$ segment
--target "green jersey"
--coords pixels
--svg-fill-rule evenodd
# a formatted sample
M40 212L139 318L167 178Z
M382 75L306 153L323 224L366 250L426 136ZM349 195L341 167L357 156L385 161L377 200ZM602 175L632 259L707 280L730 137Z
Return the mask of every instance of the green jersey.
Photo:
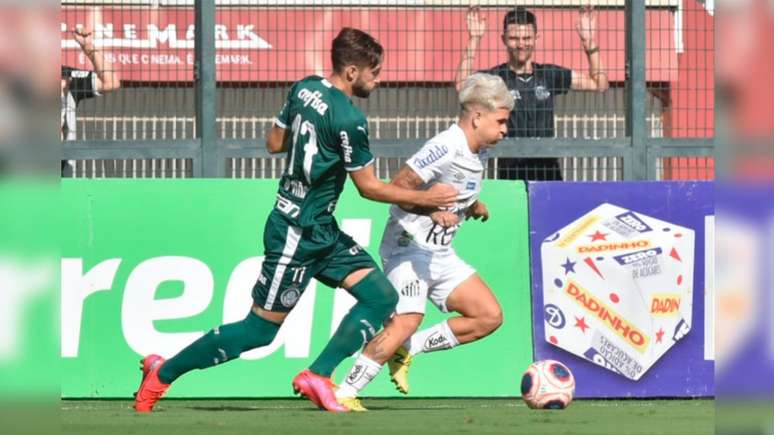
M289 219L292 225L306 227L333 222L333 212L344 185L348 171L356 171L372 163L374 158L369 149L368 130L365 116L353 103L350 98L325 79L318 76L309 76L293 85L280 113L274 122L280 127L289 130L285 147L287 151L287 166L279 184L277 208Z

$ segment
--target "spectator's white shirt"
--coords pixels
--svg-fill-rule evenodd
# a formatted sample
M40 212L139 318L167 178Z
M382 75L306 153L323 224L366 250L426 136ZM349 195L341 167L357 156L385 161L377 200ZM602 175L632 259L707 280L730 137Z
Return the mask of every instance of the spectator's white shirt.
M472 154L463 131L456 123L430 140L405 163L414 170L425 183L419 188L424 190L439 182L453 185L459 192L457 203L450 211L456 213L460 219L460 224L464 221L466 210L478 199L487 159L484 151ZM406 212L396 205L390 207L390 216L383 236L380 254L383 259L405 248L411 248L434 252L451 249L451 242L460 225L444 229L439 225L434 224L430 217Z

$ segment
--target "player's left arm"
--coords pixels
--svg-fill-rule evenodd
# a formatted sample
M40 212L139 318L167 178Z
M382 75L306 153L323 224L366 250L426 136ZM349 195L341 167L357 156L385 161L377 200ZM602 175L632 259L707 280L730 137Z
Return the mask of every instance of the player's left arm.
M466 211L466 219L472 218L475 220L481 219L485 223L489 218L489 213L488 209L485 204L481 200L476 200Z
M576 24L576 28L588 60L589 68L588 72L584 72L572 70L571 75L571 89L578 90L604 92L609 88L609 83L608 78L602 63L599 45L595 40L596 28L595 18L593 15L593 7L587 6L581 10L579 18Z

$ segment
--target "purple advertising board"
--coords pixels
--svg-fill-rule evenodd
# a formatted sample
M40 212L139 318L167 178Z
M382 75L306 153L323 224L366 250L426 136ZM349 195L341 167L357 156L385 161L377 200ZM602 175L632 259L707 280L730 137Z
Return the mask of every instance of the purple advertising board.
M718 217L716 243L719 259L716 276L717 286L717 330L716 345L718 357L716 365L716 393L719 398L737 398L770 397L774 396L774 294L771 290L774 283L774 257L771 249L774 239L774 192L770 186L756 183L719 185L716 196Z
M714 282L712 278L714 255L714 184L710 182L598 182L583 183L540 182L528 184L530 232L534 350L534 360L552 359L566 363L576 378L576 398L661 397L714 397Z

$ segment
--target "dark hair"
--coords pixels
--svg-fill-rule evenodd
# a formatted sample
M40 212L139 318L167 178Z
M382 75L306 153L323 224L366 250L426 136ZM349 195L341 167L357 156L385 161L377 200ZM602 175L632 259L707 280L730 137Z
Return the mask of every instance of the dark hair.
M346 65L355 65L359 67L375 67L382 62L383 48L376 39L367 33L357 29L344 26L332 43L331 54L332 65L334 72L341 72Z
M508 25L514 24L523 25L532 25L533 29L537 32L537 21L535 15L531 12L526 9L522 6L518 6L507 13L504 18L503 23L503 34L507 29Z

